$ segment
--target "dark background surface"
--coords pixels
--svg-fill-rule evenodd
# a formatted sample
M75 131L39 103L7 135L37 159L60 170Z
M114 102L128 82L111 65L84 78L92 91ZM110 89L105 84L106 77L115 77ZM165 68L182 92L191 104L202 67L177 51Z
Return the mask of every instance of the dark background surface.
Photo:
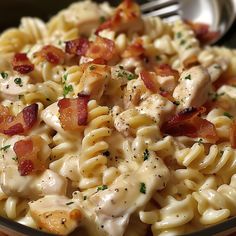
M12 26L18 26L21 16L36 16L41 18L47 21L52 15L56 14L59 10L64 8L76 0L0 0L0 31L1 31ZM236 47L236 21L228 33L224 36L225 37L216 44L220 45L224 45L230 47ZM120 0L115 0L113 1L107 1L114 5L118 4ZM138 0L139 3L145 2L142 0ZM101 0L97 2L104 1Z

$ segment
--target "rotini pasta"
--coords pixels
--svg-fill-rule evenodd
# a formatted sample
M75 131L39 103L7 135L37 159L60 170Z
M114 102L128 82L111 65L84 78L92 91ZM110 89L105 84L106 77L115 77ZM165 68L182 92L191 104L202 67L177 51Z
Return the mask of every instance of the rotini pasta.
M5 31L0 35L0 215L27 226L57 235L123 236L139 236L152 235L156 236L183 235L223 221L236 215L235 201L236 193L236 81L236 55L235 50L222 47L203 46L203 38L212 36L205 25L180 20L173 22L166 22L157 17L142 17L138 4L129 0L123 0L115 9L107 3L97 3L87 0L82 2L74 3L51 18L48 22L32 17L23 17L19 26Z

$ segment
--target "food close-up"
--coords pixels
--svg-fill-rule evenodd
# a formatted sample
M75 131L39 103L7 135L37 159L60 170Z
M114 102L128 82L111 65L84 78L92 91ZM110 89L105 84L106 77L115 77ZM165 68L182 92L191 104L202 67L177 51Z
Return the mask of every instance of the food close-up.
M100 3L89 1L76 2L54 15L47 22L35 17L23 17L18 27L7 29L0 34L0 216L39 231L56 235L95 236L158 236L181 235L195 232L228 220L236 215L236 50L220 46L210 46L209 42L217 36L218 32L210 30L208 25L180 19L168 22L158 17L143 16L138 4L131 0L125 0L115 7L106 2Z

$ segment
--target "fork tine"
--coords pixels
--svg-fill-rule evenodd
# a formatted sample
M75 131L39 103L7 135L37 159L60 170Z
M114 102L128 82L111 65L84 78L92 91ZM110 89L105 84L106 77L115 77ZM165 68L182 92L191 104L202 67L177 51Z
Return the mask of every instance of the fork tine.
M163 7L170 6L170 5L178 3L178 0L155 0L150 2L149 2L141 5L141 10L143 13L148 12L150 11L159 9Z
M165 7L160 9L145 13L142 15L149 16L158 16L162 18L170 17L171 16L178 15L179 8L179 4L175 4L175 5Z

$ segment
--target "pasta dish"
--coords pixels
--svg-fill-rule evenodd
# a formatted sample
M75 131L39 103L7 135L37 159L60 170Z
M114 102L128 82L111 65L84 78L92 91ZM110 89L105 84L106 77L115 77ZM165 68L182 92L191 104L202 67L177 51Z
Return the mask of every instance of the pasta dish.
M146 17L142 16L138 5L131 0L124 0L115 9L107 3L98 4L90 1L78 2L61 11L47 22L31 17L23 17L19 27L7 29L0 36L0 202L0 215L33 228L58 235L67 235L75 231L79 235L102 236L111 236L180 235L198 230L224 221L236 214L236 50L220 47L203 46L218 33L210 31L207 25L180 20L170 23L164 21L157 17Z

